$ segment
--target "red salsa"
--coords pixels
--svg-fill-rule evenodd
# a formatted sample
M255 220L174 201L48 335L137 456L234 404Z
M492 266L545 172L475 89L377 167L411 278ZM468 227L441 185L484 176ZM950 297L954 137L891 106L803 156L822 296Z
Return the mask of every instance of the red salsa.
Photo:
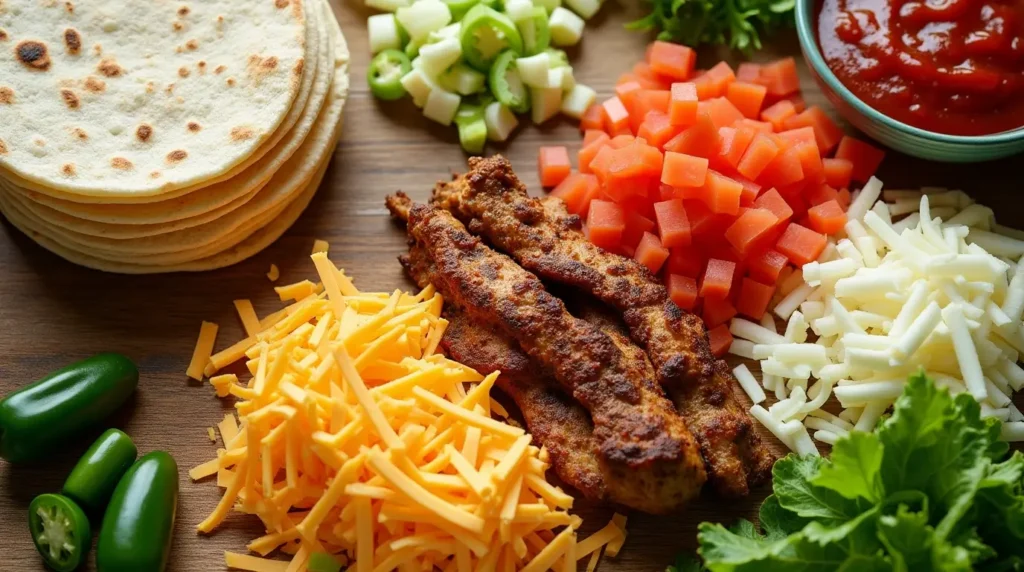
M974 135L998 133L1024 126L1024 0L822 0L818 20L818 38L825 60L843 84L867 104L888 116L919 128L947 134Z

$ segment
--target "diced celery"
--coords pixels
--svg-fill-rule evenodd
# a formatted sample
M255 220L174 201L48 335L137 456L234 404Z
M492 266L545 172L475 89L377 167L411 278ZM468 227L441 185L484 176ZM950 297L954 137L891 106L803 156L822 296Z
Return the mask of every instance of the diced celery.
M582 84L576 84L563 98L561 104L561 112L566 115L577 119L581 118L586 111L595 103L597 95L595 91L589 87Z
M460 41L455 38L448 38L439 42L425 45L420 48L420 53L421 69L429 75L436 78L443 73L460 59L462 54Z
M554 48L548 48L546 51L551 59L551 67L570 67L568 56L565 51Z
M501 142L506 141L512 132L518 125L518 120L514 114L505 106L498 102L493 102L486 107L484 116L489 140Z
M366 6L379 10L389 12L394 12L401 8L410 6L412 4L412 0L366 0L365 2Z
M543 7L547 10L549 14L556 8L562 5L562 0L532 0L534 5Z
M376 54L386 49L402 49L402 44L397 22L393 14L376 14L369 17L367 21L368 29L368 35L371 54Z
M409 6L398 9L396 15L398 21L409 34L412 40L423 42L427 39L430 33L441 29L448 25L453 18L447 5L439 0L419 0Z
M505 0L505 14L514 22L518 22L531 17L531 12L534 6L531 0Z
M548 69L548 81L546 87L553 88L558 88L564 90L563 86L564 78L563 79L564 70L569 68L560 68Z
M574 72L572 68L567 66L558 68L562 70L562 80L561 87L563 91L567 92L572 90L577 84L574 76Z
M438 87L432 90L429 95L423 108L423 115L427 118L446 126L451 124L459 107L461 100L459 95L444 90Z
M601 0L565 0L566 5L573 11L584 19L589 19L597 13L601 6Z
M562 91L560 87L553 88L530 88L532 108L531 106L531 118L535 124L541 124L555 116L560 111L562 100Z
M531 87L549 87L550 56L546 53L543 53L523 58L516 59L516 67L521 78L525 84Z
M412 59L418 57L420 49L424 44L422 40L410 40L406 45L404 49L405 54Z
M457 22L444 27L439 30L431 32L428 36L427 43L435 43L448 38L459 38L461 30L461 23Z
M438 88L435 82L424 73L417 65L414 60L414 69L401 79L401 83L408 93L412 96L414 103L417 107L424 107L431 92Z
M549 24L551 33L552 43L559 46L569 46L577 44L580 40L582 36L585 24L584 20L572 12L562 7L558 7L552 13L550 17Z
M441 76L439 80L441 84L444 88L455 92L465 96L480 92L484 90L486 86L486 76L463 63L457 63Z
M458 129L460 144L465 151L472 154L479 154L483 152L487 139L488 132L484 114L485 109L477 105L462 103L454 119Z

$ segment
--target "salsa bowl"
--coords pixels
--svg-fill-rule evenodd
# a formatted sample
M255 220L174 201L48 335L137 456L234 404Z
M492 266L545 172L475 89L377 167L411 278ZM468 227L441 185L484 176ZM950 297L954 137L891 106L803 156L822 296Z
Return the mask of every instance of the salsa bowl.
M1006 157L1024 152L1024 127L994 134L970 136L938 133L912 126L892 118L875 109L860 99L840 81L825 61L817 40L815 8L817 0L796 0L796 23L801 50L815 80L831 103L847 121L874 139L893 149L912 156L937 161L963 163L987 161Z

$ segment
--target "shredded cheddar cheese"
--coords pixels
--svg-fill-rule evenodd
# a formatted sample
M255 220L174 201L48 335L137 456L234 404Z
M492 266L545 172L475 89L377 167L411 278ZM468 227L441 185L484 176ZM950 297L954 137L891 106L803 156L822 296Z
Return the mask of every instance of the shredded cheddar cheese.
M320 239L316 239L314 243L312 250L312 255L320 252L327 253L329 249L329 243L326 241Z
M205 365L210 361L211 356L216 340L217 333L219 328L217 324L203 321L201 327L200 334L195 347L192 358L186 372L187 376L198 381L203 379Z
M322 551L350 563L352 572L438 569L455 572L576 570L577 562L600 553L605 546L623 540L626 532L615 522L580 543L576 531L583 520L568 513L574 499L545 479L550 458L523 429L491 417L509 415L489 395L499 373L485 376L435 352L448 322L441 318L442 298L431 286L418 293L361 293L342 271L329 262L324 251L315 249L313 259L320 282L304 281L275 289L282 300L295 302L247 330L247 338L216 354L198 353L193 365L208 375L219 396L234 395L238 420L229 414L217 425L224 445L215 458L189 471L194 480L215 476L224 493L215 510L196 528L207 534L222 524L232 510L260 517L267 533L247 546L256 556L226 552L226 565L251 572L303 572L311 555ZM244 359L250 378L216 374L226 366ZM294 555L287 563L274 553Z
M279 269L275 264L271 264L269 271L266 275L269 281L276 282L280 277L280 273Z

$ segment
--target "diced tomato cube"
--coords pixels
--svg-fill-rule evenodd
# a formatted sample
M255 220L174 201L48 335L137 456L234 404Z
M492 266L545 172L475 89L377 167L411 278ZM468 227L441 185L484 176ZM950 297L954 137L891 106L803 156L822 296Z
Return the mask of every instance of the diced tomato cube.
M738 215L741 197L743 193L743 185L728 177L714 171L709 171L703 188L704 192L704 200L712 212L730 215Z
M708 100L699 102L698 107L698 113L701 113L702 109L708 113L714 125L718 128L730 126L743 119L743 115L726 97L717 97Z
M715 331L719 326L723 326L737 314L735 307L730 303L728 299L721 299L703 298L702 318L709 331Z
M745 177L752 180L757 180L761 174L773 161L779 153L779 147L770 136L758 133L753 139L743 155L737 167L737 171Z
M764 185L779 188L795 184L804 180L804 174L799 154L795 147L784 150L778 154L774 159L764 170L757 180Z
M719 143L718 162L733 169L737 167L743 155L753 139L756 133L753 129L746 127L738 126L740 127L721 127L719 130Z
M771 210L756 208L746 209L726 231L724 237L738 252L741 257L745 258L747 254L760 244L761 238L779 223L779 219Z
M694 50L682 45L661 41L656 41L648 48L647 61L652 71L657 74L678 81L686 81L692 74L695 66L696 54Z
M724 299L728 297L731 288L737 263L730 261L711 258L708 263L701 281L699 293L701 297L713 299Z
M867 143L852 137L844 136L839 143L835 156L838 159L844 159L852 162L852 179L859 182L866 182L874 175L885 156L885 152Z
M743 278L735 305L738 313L756 320L760 320L764 315L775 291L775 286L763 284L749 278Z
M847 221L846 215L843 209L840 205L837 200L831 200L812 207L808 212L809 221L812 229L824 234L833 234L837 233L843 229Z
M632 248L636 248L645 233L652 231L655 227L655 222L645 216L634 210L628 209L625 205L621 205L625 213L625 224L622 236L621 243L626 246Z
M619 205L609 201L595 199L591 201L587 219L587 228L591 242L598 246L609 250L613 249L620 243L625 227L625 213Z
M849 159L831 158L822 159L825 182L830 186L836 189L843 189L849 187L853 171L853 164ZM842 141L839 145L842 146Z
M800 87L798 75L794 58L788 57L762 66L758 81L766 86L768 94L777 97L784 97L799 91Z
M698 105L698 100L696 86L691 82L685 83L676 83L672 85L669 113L670 119L673 125L682 126L688 126L692 125L696 122Z
M540 148L538 158L538 172L541 185L548 188L558 186L571 172L571 164L569 159L568 150L565 146L545 146Z
M783 254L795 265L802 266L817 259L821 254L827 243L827 239L825 235L814 231L799 224L791 223L776 244L776 249Z
M584 131L591 130L606 130L606 121L603 107L599 104L594 104L585 111L580 121L580 129Z
M642 90L634 96L633 108L631 111L630 124L632 131L637 132L649 113L655 111L665 115L668 115L671 98L671 93L667 90Z
M760 116L762 120L771 124L775 131L783 131L785 121L789 118L795 116L797 112L792 102L785 100L781 100L770 106L762 111Z
M605 125L605 129L608 133L612 134L629 128L629 115L628 111L622 102L618 97L612 97L601 104L604 113Z
M782 225L787 223L793 215L793 210L787 202L777 190L773 188L762 194L754 201L755 208L765 209L773 213L778 220L778 224Z
M667 152L665 156L661 182L674 187L702 187L705 183L708 170L708 159L674 152Z
M682 200L678 199L672 199L654 204L654 208L658 230L662 245L670 249L682 246L689 246L691 242L691 227Z
M728 85L726 92L726 97L745 117L754 119L758 118L767 92L767 88L761 85L741 81L737 81Z
M824 154L830 153L840 142L843 137L843 132L825 112L819 106L811 106L800 113L784 120L784 127L789 130L805 127L812 127L818 148Z
M679 132L679 128L671 124L669 116L658 111L649 111L644 121L639 127L637 135L647 140L649 144L660 149Z
M670 247L670 255L667 264L667 269L669 273L685 276L695 279L699 277L704 268L706 260L700 248L687 246Z
M735 75L732 69L727 62L722 61L706 72L705 74L698 77L694 80L696 86L699 99L704 100L724 96L729 84L735 81Z
M698 116L695 124L687 128L665 144L664 150L700 157L709 158L717 154L719 144L718 137L718 131L708 114L704 113Z
M833 188L827 184L810 185L805 191L804 195L810 206L816 206L834 200L838 200L838 192Z
M781 253L773 249L766 249L750 256L747 260L748 272L751 278L765 283L774 284L778 279L782 270L789 262L788 258Z
M587 211L591 202L601 189L595 175L590 174L576 173L570 175L551 192L550 196L558 197L565 202L567 211L572 214L581 215Z
M733 341L733 337L727 324L724 322L708 330L708 339L712 354L717 358L721 358L726 355ZM715 316L716 320L720 316Z
M755 82L760 78L761 65L753 62L741 62L737 68L736 73L736 79L740 82Z
M692 277L669 273L666 278L666 286L671 300L680 308L687 311L691 311L695 308L698 294L696 281Z
M645 232L634 252L634 259L648 268L652 274L657 274L669 256L669 250L663 246L657 236L649 232Z

